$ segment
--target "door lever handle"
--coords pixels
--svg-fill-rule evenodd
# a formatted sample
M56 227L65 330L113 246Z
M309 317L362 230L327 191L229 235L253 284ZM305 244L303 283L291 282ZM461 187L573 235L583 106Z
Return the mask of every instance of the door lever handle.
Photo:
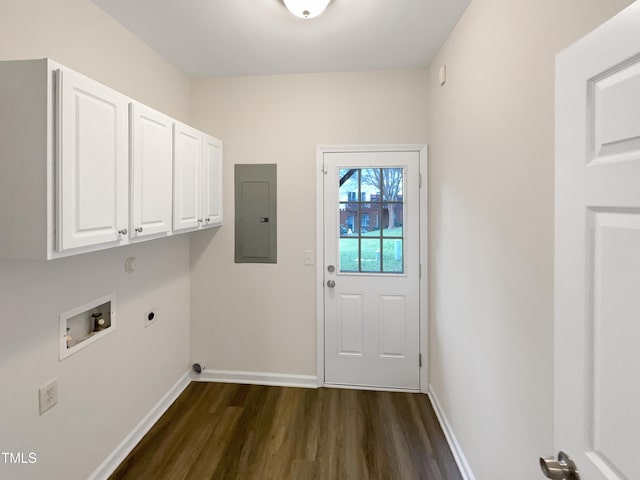
M557 460L553 457L540 457L540 467L544 475L548 478L554 480L581 480L575 463L567 453L560 451Z

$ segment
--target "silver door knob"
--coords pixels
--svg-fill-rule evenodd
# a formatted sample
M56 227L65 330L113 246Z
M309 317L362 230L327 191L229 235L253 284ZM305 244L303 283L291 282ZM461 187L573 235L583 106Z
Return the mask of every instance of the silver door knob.
M125 235L129 232L128 231L125 227L125 229L122 229L117 232L121 235Z
M335 281L333 280L328 280L327 282L327 286L330 288L334 288L335 286Z
M567 453L560 451L557 460L553 457L546 457L540 458L540 466L543 473L546 477L555 480L581 480L575 463Z
M135 231L138 233L142 233L143 231L143 227L137 227L139 228L135 228Z

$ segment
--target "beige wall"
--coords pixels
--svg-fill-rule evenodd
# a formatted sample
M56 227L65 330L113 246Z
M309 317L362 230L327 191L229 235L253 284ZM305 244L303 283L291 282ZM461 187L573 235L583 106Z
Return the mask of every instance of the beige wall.
M238 77L197 80L192 83L192 119L195 126L219 136L225 141L225 226L217 232L206 232L192 235L192 311L191 345L193 358L203 360L209 369L316 375L316 298L315 267L304 265L304 249L315 250L316 234L316 145L340 144L427 143L427 72L423 70L409 71ZM233 166L237 163L278 163L278 265L234 264L234 213Z
M516 478L540 478L536 457L553 453L553 110L554 54L631 2L627 0L552 1L474 0L431 66L430 101L431 275L431 383L478 480L504 480ZM437 73L441 64L447 64L448 78L445 87L438 86Z
M8 466L0 456L0 479L58 479L73 480L86 479L187 370L189 358L189 243L188 235L48 262L0 261L0 385L0 452L36 452L37 464ZM0 2L0 60L50 57L181 120L188 121L190 85L188 79L87 0L7 0ZM116 331L63 361L58 361L58 314L111 293L116 293L118 326ZM38 388L53 378L58 380L59 404L42 416L38 415ZM143 313L154 305L159 311L158 324L143 328ZM131 255L138 257L141 269L131 276L124 273L124 260Z
M189 100L190 86L189 79L122 26L88 0L0 0L0 60L7 60L49 57L135 99L184 122L189 121Z

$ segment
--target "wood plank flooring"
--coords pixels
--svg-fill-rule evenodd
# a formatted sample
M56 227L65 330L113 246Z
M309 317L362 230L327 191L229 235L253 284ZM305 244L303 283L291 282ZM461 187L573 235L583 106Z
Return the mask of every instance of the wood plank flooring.
M462 480L427 396L420 394L397 393L332 389L306 389L192 382L111 476L110 480L132 479L139 480L312 480Z

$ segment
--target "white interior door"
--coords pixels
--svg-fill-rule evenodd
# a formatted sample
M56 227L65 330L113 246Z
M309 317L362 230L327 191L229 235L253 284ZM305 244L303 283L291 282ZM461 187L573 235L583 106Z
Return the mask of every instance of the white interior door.
M419 319L419 151L357 151L324 153L324 286L325 384L408 389L419 389L420 324Z
M574 459L583 480L631 480L640 478L640 343L640 3L636 3L560 54L556 63L556 227L555 382L555 445Z

